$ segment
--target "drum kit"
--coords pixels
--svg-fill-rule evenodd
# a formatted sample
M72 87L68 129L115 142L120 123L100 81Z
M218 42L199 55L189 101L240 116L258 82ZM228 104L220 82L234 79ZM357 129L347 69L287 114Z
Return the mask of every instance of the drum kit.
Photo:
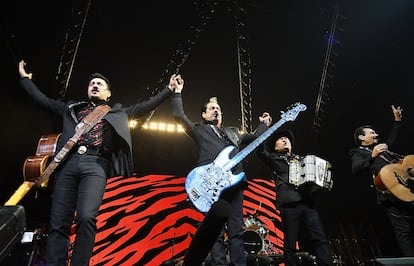
M245 230L242 235L242 238L244 242L245 255L264 255L271 254L275 253L273 249L273 246L271 242L267 237L269 236L269 231L266 225L261 222L257 217L257 214L249 215L244 221Z

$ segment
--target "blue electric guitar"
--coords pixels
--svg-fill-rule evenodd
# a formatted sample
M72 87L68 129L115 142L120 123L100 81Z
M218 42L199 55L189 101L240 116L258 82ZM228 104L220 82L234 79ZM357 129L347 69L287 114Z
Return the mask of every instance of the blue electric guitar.
M195 207L201 212L208 212L212 204L218 200L222 191L235 185L243 179L245 174L242 172L236 175L231 172L232 168L239 163L257 147L269 137L282 125L287 121L294 121L300 111L306 110L305 104L295 103L291 109L285 112L282 112L281 119L252 142L232 158L230 158L231 151L237 147L233 146L228 146L221 151L212 163L194 168L186 177L185 187L188 197Z

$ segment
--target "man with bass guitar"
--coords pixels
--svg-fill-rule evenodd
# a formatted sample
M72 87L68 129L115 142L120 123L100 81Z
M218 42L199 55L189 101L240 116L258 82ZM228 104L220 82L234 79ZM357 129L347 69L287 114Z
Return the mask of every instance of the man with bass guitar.
M207 165L215 160L221 151L229 146L237 147L231 151L230 156L234 156L239 150L240 145L251 142L271 125L271 118L269 114L265 113L259 118L260 124L254 133L248 133L241 136L236 128L223 127L222 118L222 111L220 106L215 97L210 98L208 102L203 105L201 112L202 122L194 123L184 114L181 92L184 82L181 78L179 81L180 85L176 88L172 97L172 109L174 118L183 125L185 131L197 144L199 153L197 166ZM223 191L219 198L228 202L231 210L227 222L227 232L229 240L229 246L231 265L246 265L246 260L244 252L244 244L242 239L243 227L243 191L247 186L247 180L245 176L240 182ZM226 252L223 234L220 234L211 250L211 257L212 265L227 265L226 260ZM236 175L243 172L241 162L234 167L232 172Z
M373 180L376 188L377 199L377 203L385 208L386 213L392 225L396 239L403 256L408 257L414 256L413 226L414 210L414 194L410 192L412 187L411 180L414 175L411 170L414 166L414 161L412 156L402 156L390 151L390 149L397 139L397 135L401 126L402 114L402 108L391 105L394 118L394 123L386 143L379 143L379 136L372 126L368 125L358 127L354 132L354 140L358 147L351 149L350 152L352 167L352 173L356 175L363 175ZM402 164L399 162L404 158Z

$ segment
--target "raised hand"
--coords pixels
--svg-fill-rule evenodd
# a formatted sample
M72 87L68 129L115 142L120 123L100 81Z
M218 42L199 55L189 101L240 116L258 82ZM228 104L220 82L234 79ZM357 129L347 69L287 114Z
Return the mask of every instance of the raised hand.
M180 74L173 74L170 78L170 79L168 87L170 90L176 93L181 93L184 84L184 80L182 79Z
M31 73L27 73L25 69L26 63L25 64L24 60L21 60L18 65L19 74L21 78L27 78L32 79L33 74Z
M265 123L265 124L268 128L271 124L272 122L272 119L269 113L265 112L262 114L263 115L259 117L259 121Z
M391 105L391 106L394 116L395 121L401 121L402 119L402 113L403 109L400 106L396 107L393 105Z

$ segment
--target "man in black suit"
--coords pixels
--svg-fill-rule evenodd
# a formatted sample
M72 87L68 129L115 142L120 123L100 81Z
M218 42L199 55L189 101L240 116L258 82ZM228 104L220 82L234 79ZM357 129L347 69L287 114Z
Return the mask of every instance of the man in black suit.
M402 108L391 106L393 112L394 120L393 126L386 142L380 143L379 136L372 126L368 125L358 127L354 132L354 140L357 146L350 150L351 161L352 165L352 174L367 178L371 181L374 177L379 178L378 175L381 169L385 166L392 163L396 163L404 157L395 153L390 150L395 143L402 123ZM414 241L413 237L414 207L412 203L408 203L400 200L387 190L376 189L377 203L384 208L389 219L393 227L396 239L403 256L414 256ZM413 191L412 182L408 174L409 179L407 180Z
M96 231L96 219L105 189L107 177L114 176L131 176L134 170L132 154L132 145L128 121L128 117L139 117L148 113L170 97L177 85L177 76L173 75L165 88L151 99L125 107L118 103L112 105L111 110L90 130L81 136L66 158L55 171L51 212L47 245L47 266L58 266L67 265L70 230L74 219L76 224L76 237L74 242L71 260L71 265L88 265L93 249ZM89 76L87 91L88 99L84 101L64 101L52 99L43 94L32 81L32 74L26 72L24 60L19 62L20 85L27 93L34 103L53 114L62 118L63 122L62 134L57 145L57 152L61 149L75 133L76 126L99 105L109 105L109 100L111 96L111 89L109 81L106 77L96 72Z
M271 122L271 118L268 113L264 113L259 119L260 123L258 127L254 133L248 133L240 135L236 127L223 127L221 107L215 97L210 98L208 102L203 105L201 112L202 122L194 123L188 118L184 112L181 93L183 86L179 86L176 90L172 98L172 104L173 116L178 122L182 123L186 133L196 142L199 152L197 166L206 165L214 161L219 153L226 147L230 145L237 147L231 152L230 157L238 153L240 145L247 144L253 140L267 129ZM219 201L224 200L230 205L230 212L227 221L227 231L229 242L229 246L231 265L243 266L247 264L244 252L244 245L242 237L243 229L243 191L247 185L247 180L245 176L240 183L223 191ZM223 233L218 236L214 234L209 236L210 238L217 239L214 244L211 250L211 257L212 265L227 265ZM232 169L233 174L241 173L243 171L241 162ZM222 215L218 215L219 211L216 211L211 215L216 217L227 216L225 211ZM183 79L178 82L183 85ZM222 219L216 219L218 223ZM211 220L208 216L206 221ZM222 205L227 206L227 204Z
M257 152L259 158L269 167L272 172L276 187L276 205L280 211L283 231L284 235L284 259L285 265L289 266L296 265L296 244L301 223L303 223L309 231L313 242L315 251L319 261L318 265L332 265L332 261L329 252L328 243L318 211L316 210L314 200L309 190L305 188L301 189L296 187L289 182L289 167L292 160L299 160L301 157L292 153L292 148L294 141L294 134L289 130L274 133L269 142L274 144L274 151L268 152L264 144L259 146Z

